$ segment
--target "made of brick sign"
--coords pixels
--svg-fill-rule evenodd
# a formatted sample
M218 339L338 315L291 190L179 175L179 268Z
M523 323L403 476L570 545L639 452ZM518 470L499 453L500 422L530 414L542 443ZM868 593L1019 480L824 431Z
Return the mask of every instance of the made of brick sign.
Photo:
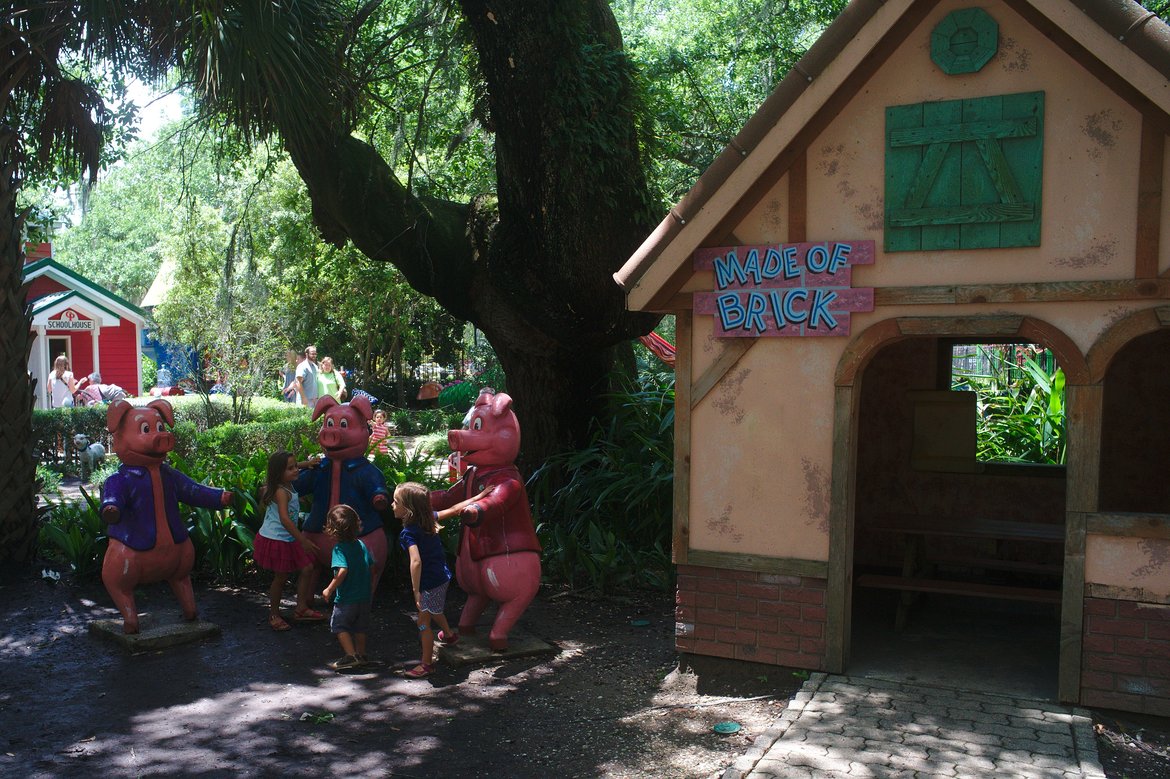
M850 334L851 313L873 311L873 289L851 287L851 267L874 263L874 241L853 241L779 244L698 249L694 254L694 270L714 272L716 291L694 294L694 314L715 316L715 337L807 336L845 336Z

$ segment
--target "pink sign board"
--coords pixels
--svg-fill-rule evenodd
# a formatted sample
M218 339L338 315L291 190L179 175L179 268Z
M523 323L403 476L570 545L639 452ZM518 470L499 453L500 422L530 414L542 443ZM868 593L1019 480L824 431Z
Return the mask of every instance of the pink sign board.
M715 273L716 292L694 294L694 314L715 316L715 337L812 336L849 335L851 312L873 311L873 289L851 287L851 270L854 265L874 263L874 240L761 245L699 249L694 254L694 270L711 270Z

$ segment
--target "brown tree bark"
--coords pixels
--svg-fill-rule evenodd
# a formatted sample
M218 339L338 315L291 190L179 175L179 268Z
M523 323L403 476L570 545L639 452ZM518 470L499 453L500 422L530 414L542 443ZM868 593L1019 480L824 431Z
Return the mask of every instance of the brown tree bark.
M0 580L13 580L25 572L34 555L39 529L38 525L36 464L32 452L32 411L34 402L33 385L27 370L33 339L29 306L25 303L27 288L22 279L24 253L21 244L21 219L16 212L16 197L18 189L16 134L11 128L0 126L0 320L8 325L0 329L0 349L6 374L0 385L0 406L3 410L3 422L0 426Z
M529 0L463 0L461 7L478 53L496 144L498 215L487 216L469 205L416 198L401 185L374 149L323 117L316 138L288 141L290 152L312 196L315 219L328 241L350 240L370 258L394 262L414 288L433 297L453 314L474 323L486 335L501 360L522 428L522 461L531 470L552 453L584 444L590 419L604 410L601 401L613 363L613 346L649 331L657 318L625 311L623 294L611 277L658 220L651 210L637 133L631 75L612 14L604 1L534 3Z

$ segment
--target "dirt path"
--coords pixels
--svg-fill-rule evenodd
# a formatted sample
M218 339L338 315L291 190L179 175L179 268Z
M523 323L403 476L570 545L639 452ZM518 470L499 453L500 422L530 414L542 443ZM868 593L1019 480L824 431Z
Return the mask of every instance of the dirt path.
M101 586L78 588L33 581L0 589L0 670L5 682L0 688L0 774L25 777L194 775L207 776L520 776L707 777L721 773L778 714L801 681L782 669L712 661L678 670L673 644L673 607L667 595L620 601L562 597L545 590L522 620L527 630L558 646L554 656L470 669L448 669L422 682L404 678L396 671L417 658L417 638L402 589L384 586L375 607L370 653L388 663L375 673L341 676L323 667L340 653L325 624L302 624L283 634L268 630L259 584L247 590L198 589L201 615L224 630L220 638L135 657L88 635L88 622L115 614ZM177 612L167 589L155 586L139 590L140 611ZM736 736L715 735L713 724L732 719L744 726Z

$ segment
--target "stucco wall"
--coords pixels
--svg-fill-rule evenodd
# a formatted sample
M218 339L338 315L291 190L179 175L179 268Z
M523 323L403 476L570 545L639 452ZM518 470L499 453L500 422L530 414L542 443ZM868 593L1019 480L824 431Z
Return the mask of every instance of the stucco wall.
M1136 189L1141 122L1138 113L1002 3L980 4L1000 25L999 53L977 74L946 76L929 59L930 30L947 14L970 2L942 2L810 146L807 153L807 240L875 240L876 263L853 269L854 287L905 287L926 285L1109 280L1133 278ZM760 338L693 411L689 524L691 549L826 561L828 555L828 517L833 443L834 373L847 344L877 322L896 316L947 317L1013 313L1046 321L1070 337L1084 355L1111 324L1157 301L1043 304L925 305L888 307L853 316L852 335L841 338ZM1046 92L1041 246L1015 249L885 253L883 246L885 107L894 105L1041 90ZM733 231L739 244L778 242L788 239L789 184L784 176ZM721 342L711 337L712 317L694 316L692 380L700 378L720 354ZM693 276L683 291L713 289L711 273ZM1170 267L1170 240L1162 238L1161 267ZM1100 570L1091 544L1085 571ZM1170 198L1163 198L1164 223L1170 223Z

